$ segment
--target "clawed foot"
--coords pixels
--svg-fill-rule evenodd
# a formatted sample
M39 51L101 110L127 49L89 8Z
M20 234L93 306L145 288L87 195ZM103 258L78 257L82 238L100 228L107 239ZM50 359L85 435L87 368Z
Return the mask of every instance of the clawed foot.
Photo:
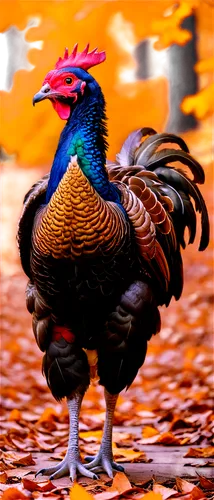
M48 468L39 470L36 474L35 477L40 474L42 475L49 476L50 481L51 480L58 479L65 476L70 476L70 478L72 482L76 479L77 473L78 471L81 475L94 479L98 479L98 476L94 473L89 471L80 461L79 457L74 459L69 460L67 456L65 456L65 457L62 462L61 462L55 466Z
M106 453L105 451L100 450L98 454L94 457L92 456L88 456L85 458L87 462L90 462L84 466L88 469L93 469L97 471L101 469L103 469L103 471L107 473L107 475L111 478L113 478L113 470L119 471L121 472L125 471L123 467L112 460L112 456L110 453Z

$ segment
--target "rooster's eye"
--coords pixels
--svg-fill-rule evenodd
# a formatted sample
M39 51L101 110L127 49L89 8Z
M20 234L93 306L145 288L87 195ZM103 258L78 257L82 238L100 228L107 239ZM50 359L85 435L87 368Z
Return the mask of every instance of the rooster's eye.
M74 80L70 77L67 77L65 80L65 82L66 84L71 85L73 81Z

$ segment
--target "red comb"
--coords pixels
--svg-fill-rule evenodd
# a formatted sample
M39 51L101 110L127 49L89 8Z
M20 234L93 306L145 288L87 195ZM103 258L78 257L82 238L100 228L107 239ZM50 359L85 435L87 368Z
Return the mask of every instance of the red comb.
M93 66L98 65L106 59L106 55L105 51L97 52L97 48L93 49L90 53L89 51L88 53L89 45L88 43L83 51L84 52L77 53L78 45L76 43L70 55L68 53L68 48L65 49L64 58L59 58L55 66L56 69L60 69L68 66L79 67L86 70Z

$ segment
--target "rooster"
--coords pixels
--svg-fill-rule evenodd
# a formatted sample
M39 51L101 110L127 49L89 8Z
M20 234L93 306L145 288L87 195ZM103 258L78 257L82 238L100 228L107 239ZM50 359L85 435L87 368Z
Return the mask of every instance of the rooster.
M201 214L201 236L199 250L205 250L209 240L209 223L205 203L197 185L204 182L204 171L198 162L191 156L184 140L170 133L156 133L152 128L143 128L130 134L113 164L106 161L107 137L105 102L100 86L87 70L105 60L105 52L89 51L89 45L80 53L76 44L69 56L67 48L63 58L59 58L54 69L47 74L40 91L33 97L33 104L49 98L59 117L67 122L61 134L51 171L35 184L26 195L18 230L18 242L22 267L29 279L26 291L27 310L32 314L33 330L37 344L44 353L43 372L55 400L67 399L70 423L68 449L61 463L37 472L55 479L68 474L73 482L78 474L97 479L95 472L100 469L113 478L113 470L124 470L113 461L112 444L112 424L115 407L119 392L130 386L144 361L149 339L160 330L160 314L157 306L169 304L172 296L179 300L183 285L183 269L180 249L185 247L185 227L189 230L189 244L194 242L196 231L196 210ZM81 463L78 445L78 424L81 402L92 378L96 376L104 387L106 406L106 416L100 449L96 457L87 457L86 463ZM178 162L188 168L193 176L192 181L184 169L176 167Z

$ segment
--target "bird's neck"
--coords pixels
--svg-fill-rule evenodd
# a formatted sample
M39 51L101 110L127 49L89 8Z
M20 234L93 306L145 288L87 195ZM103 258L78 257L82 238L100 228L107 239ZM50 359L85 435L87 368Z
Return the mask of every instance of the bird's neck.
M73 111L71 116L62 132L52 167L48 186L46 203L50 201L52 195L56 190L59 183L66 171L71 157L77 155L78 162L84 174L95 189L103 199L119 202L119 195L117 190L109 181L105 166L106 162L106 155L107 143L106 139L107 133L106 126L105 103L101 89L96 82L93 92L89 91L84 97L81 103L79 103Z

